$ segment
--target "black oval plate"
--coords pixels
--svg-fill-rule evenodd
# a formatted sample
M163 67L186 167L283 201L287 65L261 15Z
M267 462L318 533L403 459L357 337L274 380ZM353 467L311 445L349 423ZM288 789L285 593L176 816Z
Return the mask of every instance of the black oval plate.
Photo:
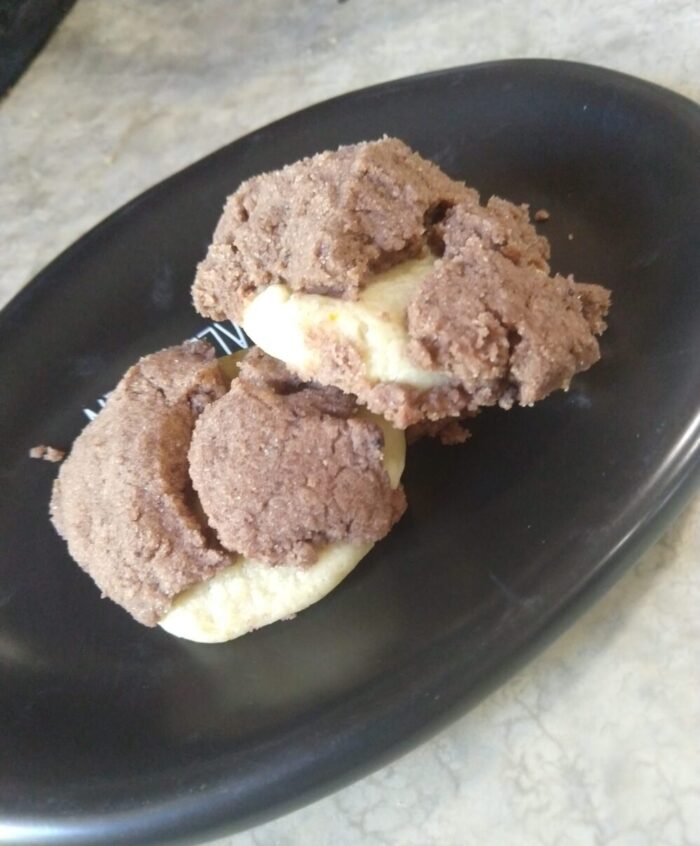
M700 396L700 108L658 87L610 71L561 62L515 61L462 68L385 84L320 104L247 136L160 184L114 214L48 266L0 316L0 376L2 380L0 558L0 841L26 843L165 842L242 827L329 791L410 746L471 705L548 638L657 536L687 495L697 474ZM85 422L84 414L138 356L211 328L190 307L189 286L226 196L244 178L318 151L386 133L398 136L453 174L483 191L548 208L554 268L612 288L614 303L601 363L534 409L486 413L476 421L471 442L449 450L428 442L411 449L406 477L410 510L398 527L334 594L297 617L227 645L196 645L141 627L99 593L71 561L46 518L53 466L27 460L27 448L36 443L68 445Z

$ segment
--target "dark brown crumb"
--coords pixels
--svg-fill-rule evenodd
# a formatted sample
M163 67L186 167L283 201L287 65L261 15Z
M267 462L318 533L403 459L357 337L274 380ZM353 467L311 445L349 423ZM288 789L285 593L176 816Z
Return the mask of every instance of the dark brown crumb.
M194 422L204 407L225 392L225 384L210 346L200 340L147 356L128 370L97 417L89 423L76 440L55 481L51 503L51 516L57 530L67 541L72 558L93 578L101 590L145 625L154 625L169 609L174 597L192 584L203 581L230 562L230 555L211 543L193 507L186 455Z
M41 459L47 461L56 463L62 461L66 455L65 451L48 445L37 445L29 450L29 457L35 459Z
M472 411L481 406L498 405L508 409L515 403L530 405L556 389L567 388L573 376L596 362L600 355L595 333L605 327L603 317L609 305L609 292L599 286L581 285L557 275L551 277L537 267L516 264L492 249L479 238L470 235L449 261L439 262L435 271L424 280L408 307L408 327L411 338L410 355L419 366L446 371L457 377L469 398L464 407Z
M471 437L471 433L465 426L464 421L453 419L445 419L435 421L425 420L411 426L406 430L406 436L407 444L410 445L424 438L437 438L442 445L449 446L462 444Z
M281 396L299 393L304 397L304 402L315 406L315 410L336 417L348 418L356 414L358 408L355 395L344 392L335 387L323 385L313 382L304 382L287 368L284 363L271 357L255 346L248 350L240 365L239 372L240 379L247 383L269 390Z
M450 380L425 392L399 383L372 383L362 376L362 356L352 343L321 327L308 340L321 351L315 378L357 395L359 400L401 429L426 421L458 418L495 403L507 409L517 402L526 406L567 385L575 374L590 367L600 357L596 335L603 333L610 300L609 292L597 285L576 283L572 279L549 275L549 244L535 232L525 208L494 197L483 207L460 203L448 209L433 231L442 244L442 254L407 307L409 353L416 366L448 373ZM455 441L461 437L453 426L440 438Z
M244 182L227 202L205 260L199 265L193 287L193 301L198 312L210 318L241 320L247 298L260 287L283 282L293 290L355 299L369 276L415 255L422 250L427 229L439 220L447 208L458 202L479 203L476 192L444 174L436 165L420 157L397 139L386 138L325 152Z
M457 204L447 212L444 219L436 228L444 243L443 260L457 258L469 238L475 237L488 249L499 253L510 262L520 267L530 267L549 272L550 245L547 239L537 233L530 221L528 207L524 204L519 206L493 195L485 205L462 203Z
M244 320L245 306L257 289L279 282L294 290L353 300L376 271L414 256L427 246L437 258L407 310L408 354L416 366L442 374L435 387L423 391L404 383L375 381L366 376L363 352L350 340L322 324L306 335L306 344L318 350L313 367L300 375L340 388L402 429L425 420L455 419L486 405L530 404L555 390L568 387L571 377L596 361L600 353L595 336L604 331L610 293L600 286L579 284L549 272L549 241L535 230L528 208L494 196L483 206L476 191L452 179L396 139L386 138L321 154L245 182L229 200L192 288L196 307L208 317ZM540 221L550 218L547 209L539 209L534 218Z
M368 420L357 416L354 400L334 388L299 382L283 366L258 351L250 352L228 394L205 411L196 425L189 454L191 480L210 522L223 547L272 564L313 564L321 547L334 542L374 542L384 536L406 508L403 489L392 489L383 462L384 441L380 427Z

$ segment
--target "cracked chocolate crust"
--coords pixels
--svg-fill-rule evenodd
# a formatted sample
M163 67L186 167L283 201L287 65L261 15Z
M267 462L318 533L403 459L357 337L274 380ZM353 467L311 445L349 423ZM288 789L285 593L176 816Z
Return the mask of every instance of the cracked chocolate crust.
M252 351L228 394L204 412L196 425L189 454L192 480L210 524L224 547L272 564L313 564L321 548L332 542L373 542L385 536L407 507L402 487L393 490L383 463L384 438L380 428L369 420L353 416L358 411L353 399L336 389L303 383L291 376L281 380L282 368L260 352Z
M385 138L308 158L281 170L250 179L229 199L206 260L200 265L193 289L194 303L205 316L241 320L246 302L260 287L282 282L294 290L354 300L376 271L409 258L428 248L437 260L407 308L408 356L419 367L441 373L442 382L426 391L402 383L373 381L365 377L362 350L322 325L307 337L308 347L317 349L312 369L299 375L354 393L359 401L400 428L468 416L487 405L531 404L556 389L567 388L574 374L590 367L601 355L596 337L603 332L611 295L604 288L550 275L548 242L531 225L528 208L493 196L483 207L475 191L451 179L396 139Z
M53 523L79 565L91 576L103 593L125 608L137 621L152 627L168 612L176 595L231 565L233 553L246 553L271 563L313 563L322 544L337 540L375 541L386 534L405 509L403 489L392 490L383 462L383 433L374 423L354 416L358 411L355 399L334 388L304 384L281 364L258 350L248 351L230 390L208 343L191 342L145 357L127 371L98 416L79 435L54 484L50 508ZM193 479L202 500L198 504L192 485Z
M277 283L287 284L291 290L354 299L371 274L384 270L421 252L427 227L449 206L461 201L478 204L478 195L462 183L454 181L432 163L420 157L398 139L385 138L315 155L278 170L249 179L229 198L204 261L199 265L193 287L194 306L202 315L218 320L226 318L241 322L246 301L258 288Z
M523 211L503 201L492 199L483 213L457 206L449 212L441 226L443 254L410 302L407 311L410 357L418 366L445 372L456 378L465 397L463 408L468 411L495 404L508 409L515 403L530 405L557 389L567 389L573 376L594 364L601 357L596 336L606 329L604 318L610 303L610 293L601 286L575 283L572 277L550 276L543 239L535 235ZM488 211L497 203L500 215L509 215L513 224L506 231L488 219Z
M549 274L549 243L533 229L527 208L494 197L484 206L461 203L445 210L430 232L431 247L438 258L407 307L408 354L416 366L445 374L445 383L423 391L400 383L372 382L363 376L362 355L350 341L321 326L308 336L309 345L318 349L315 379L353 393L372 411L383 415L400 429L451 420L456 424L449 427L426 426L415 430L437 434L455 444L460 439L458 419L475 415L480 407L496 405L509 409L514 403L530 405L557 389L567 389L574 374L590 367L601 356L596 336L607 328L604 319L610 304L610 292L598 285L576 283L570 278Z
M141 623L152 627L167 612L174 597L190 585L205 579L230 562L230 555L209 541L190 505L191 491L187 462L187 450L195 420L205 406L223 395L226 389L211 347L203 342L191 342L146 357L130 368L110 396L103 410L79 435L54 484L50 508L53 523L79 565L89 573L104 594L120 604Z
M526 206L518 206L493 196L485 206L465 202L444 209L427 236L437 261L407 306L408 353L415 366L443 373L446 382L424 391L401 383L373 382L362 376L362 355L351 343L324 328L315 329L308 341L319 350L317 370L313 375L323 383L336 385L358 396L358 400L402 429L452 420L455 425L425 426L414 431L439 435L444 442L457 443L466 436L457 419L472 416L483 406L499 405L507 409L515 403L530 405L558 389L567 389L573 376L594 364L601 357L597 338L606 328L605 317L610 305L610 292L598 285L577 283L572 279L550 274L548 241L534 231Z

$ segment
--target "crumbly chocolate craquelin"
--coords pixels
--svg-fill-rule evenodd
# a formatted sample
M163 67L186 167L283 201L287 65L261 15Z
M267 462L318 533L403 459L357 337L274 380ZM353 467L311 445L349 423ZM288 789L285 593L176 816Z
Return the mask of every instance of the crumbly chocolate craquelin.
M205 411L195 426L189 456L191 477L209 521L224 547L273 564L312 564L321 548L332 542L374 542L385 535L407 507L402 487L393 490L383 463L383 434L377 424L356 415L354 399L333 388L301 383L289 373L285 381L283 368L255 349L248 354L238 379L234 381L228 394Z
M230 197L207 256L198 269L193 289L194 304L203 315L242 320L249 300L263 287L283 282L291 291L354 300L378 271L429 250L435 255L435 263L406 307L407 355L415 366L441 374L441 384L421 389L406 383L368 378L364 372L363 351L331 325L319 325L307 334L306 345L314 354L314 371L301 374L356 395L361 403L402 429L422 422L463 417L486 405L530 404L556 389L567 388L574 374L586 369L600 357L596 335L603 333L611 295L604 288L550 275L548 242L531 225L528 209L494 196L482 206L476 191L451 178L396 139L387 138L330 151L247 181Z
M77 438L55 481L50 512L57 531L67 540L71 555L91 576L105 595L110 596L142 623L153 626L169 608L174 597L191 584L207 578L229 561L230 556L209 542L190 504L190 484L186 454L195 420L204 407L224 394L226 388L210 345L195 341L147 356L130 368L108 399L104 408Z

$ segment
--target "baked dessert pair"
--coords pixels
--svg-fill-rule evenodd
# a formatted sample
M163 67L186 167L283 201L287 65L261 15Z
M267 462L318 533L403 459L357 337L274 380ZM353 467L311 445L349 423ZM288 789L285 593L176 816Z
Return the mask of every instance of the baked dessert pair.
M128 371L98 416L78 438L55 483L50 512L72 555L104 592L140 621L194 640L223 641L295 613L329 592L395 524L407 506L400 480L405 458L405 434L437 434L449 443L465 439L463 421L485 406L528 405L563 387L600 357L597 335L604 331L609 291L549 273L549 244L531 225L527 209L494 197L482 206L476 192L451 178L397 140L387 138L327 152L245 182L229 199L193 285L193 301L201 315L240 323L259 348L217 361L208 345L196 341L146 357Z
M381 419L360 409L354 399L333 388L303 383L278 362L255 349L240 360L217 360L210 345L198 340L145 357L127 372L98 416L79 435L55 482L51 506L52 518L75 560L90 574L104 594L122 605L137 621L151 626L159 624L174 634L198 641L221 642L295 613L328 593L393 525L407 506L400 480L406 451L403 435Z

